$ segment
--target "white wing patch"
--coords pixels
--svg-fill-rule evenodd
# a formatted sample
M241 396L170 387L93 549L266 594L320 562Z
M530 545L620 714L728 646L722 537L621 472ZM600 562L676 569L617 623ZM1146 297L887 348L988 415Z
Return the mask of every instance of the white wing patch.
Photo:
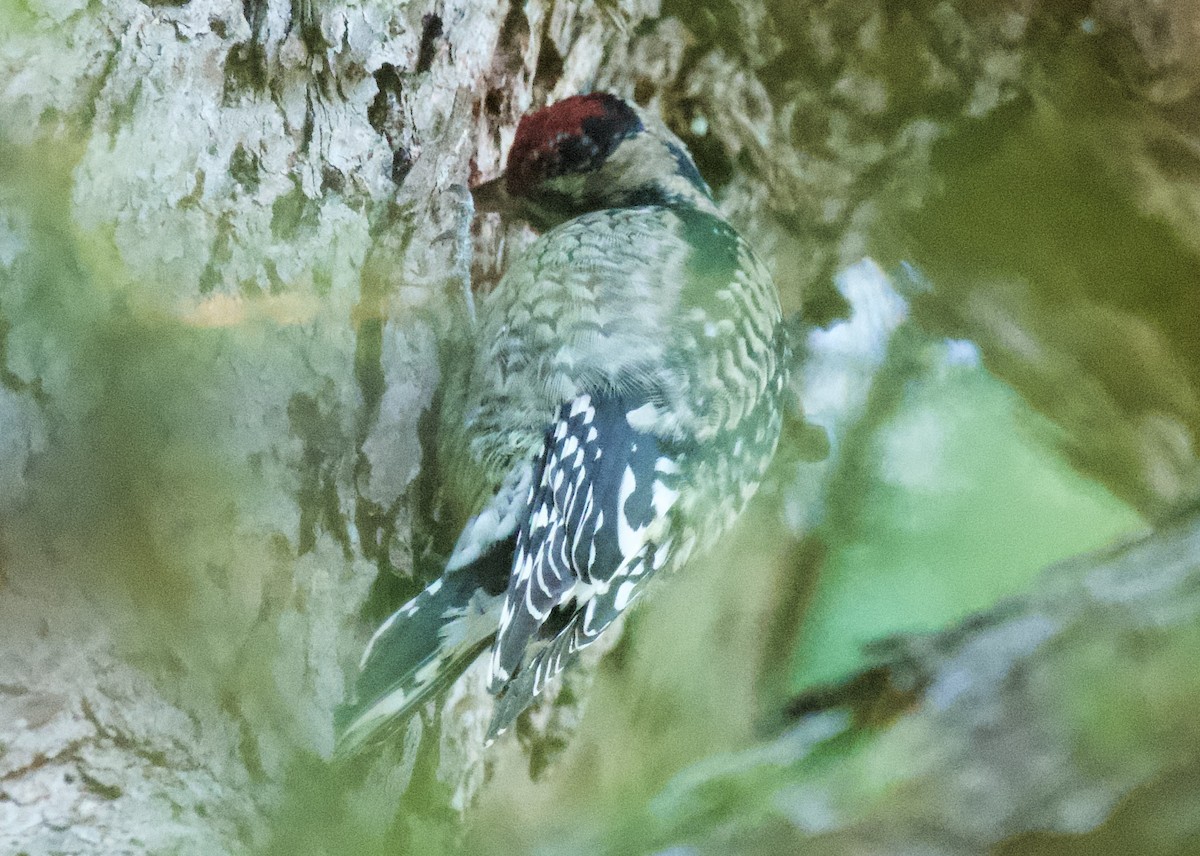
M505 479L496 495L481 512L469 521L460 535L446 566L446 571L453 572L474 562L490 547L512 535L517 529L520 516L526 512L531 494L533 468L531 464L525 464L514 468Z

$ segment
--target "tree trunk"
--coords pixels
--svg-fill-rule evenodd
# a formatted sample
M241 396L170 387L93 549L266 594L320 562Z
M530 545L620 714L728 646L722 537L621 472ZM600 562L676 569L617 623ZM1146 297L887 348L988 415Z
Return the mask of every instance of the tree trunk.
M870 251L888 263L916 254L940 287L914 303L930 327L978 339L989 364L1060 425L1070 458L1152 518L1164 515L1198 485L1196 370L1192 279L1200 195L1195 162L1195 4L1152 9L1116 0L1062 13L1054 4L890 3L862 0L818 4L625 0L526 3L158 0L0 2L0 379L0 853L335 852L426 848L455 839L461 813L485 787L486 694L472 673L386 757L349 772L328 769L333 713L371 626L433 573L442 532L422 469L422 414L435 398L441 340L469 323L464 295L494 279L530 236L521 226L473 220L467 186L494 174L524 110L589 88L615 91L661 111L691 146L726 211L772 264L787 308L823 325L846 311L829 275ZM1059 161L1085 154L1160 224L1165 298L1146 311L1104 287L1100 261L1078 273L1071 299L1044 313L1038 296L1059 282L1057 262L1030 268L1016 240L1000 255L939 253L980 150L1007 139L996 168L1046 181L1036 157L1064 124L1080 130ZM758 574L727 574L718 562L701 569L688 599L691 661L708 665L698 686L673 688L651 672L622 677L685 707L719 692L747 698L737 714L713 714L718 749L746 743L756 729L752 696L774 713L787 693L779 669L805 606L794 580L820 566L820 536L779 516L799 471L784 465L756 514L772 535ZM568 703L545 706L487 761L500 769L548 763L573 731L590 676L582 673ZM1154 378L1133 398L1120 392L1133 351ZM1073 335L1069 318L1081 307L1113 334ZM1065 99L1062 83L1096 80L1093 102ZM848 401L838 430L852 431L866 410ZM643 619L648 644L675 644ZM844 472L832 458L820 478Z

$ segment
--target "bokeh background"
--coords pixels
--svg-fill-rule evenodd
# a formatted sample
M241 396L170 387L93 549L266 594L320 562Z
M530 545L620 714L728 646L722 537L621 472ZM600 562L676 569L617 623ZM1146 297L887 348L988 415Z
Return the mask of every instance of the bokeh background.
M476 2L465 0L0 0L0 853L137 853L1180 854L1200 852L1200 741L1197 727L1200 570L1200 3L1143 1L631 0ZM462 520L440 484L431 424L440 374L470 343L467 291L479 299L533 236L523 224L473 216L467 187L497 174L521 113L571 93L612 90L655 110L690 146L721 207L773 270L794 337L796 413L764 488L727 542L664 586L512 737L483 750L489 702L476 669L373 758L331 768L332 718L372 625L433 577Z

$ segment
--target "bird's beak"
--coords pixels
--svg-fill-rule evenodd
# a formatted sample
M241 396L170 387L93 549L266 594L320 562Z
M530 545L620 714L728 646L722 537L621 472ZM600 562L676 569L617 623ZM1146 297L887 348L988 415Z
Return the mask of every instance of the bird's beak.
M506 189L505 182L505 177L502 175L494 179L476 186L472 191L476 213L501 212L507 212L513 210L513 202Z

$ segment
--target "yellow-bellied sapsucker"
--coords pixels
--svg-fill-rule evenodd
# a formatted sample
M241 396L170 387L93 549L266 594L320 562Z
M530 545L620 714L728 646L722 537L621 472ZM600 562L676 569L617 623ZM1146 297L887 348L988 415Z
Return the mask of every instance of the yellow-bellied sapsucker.
M441 576L377 630L364 655L353 698L339 714L340 752L351 752L403 718L490 648L489 688L498 698L489 737L502 732L539 692L641 594L648 579L680 564L721 537L753 495L778 442L788 359L778 297L768 272L720 213L684 145L661 123L611 94L570 97L521 119L503 178L484 188L503 195L544 234L515 262L479 306L473 353L446 381L441 442L454 448L454 479L480 498Z

